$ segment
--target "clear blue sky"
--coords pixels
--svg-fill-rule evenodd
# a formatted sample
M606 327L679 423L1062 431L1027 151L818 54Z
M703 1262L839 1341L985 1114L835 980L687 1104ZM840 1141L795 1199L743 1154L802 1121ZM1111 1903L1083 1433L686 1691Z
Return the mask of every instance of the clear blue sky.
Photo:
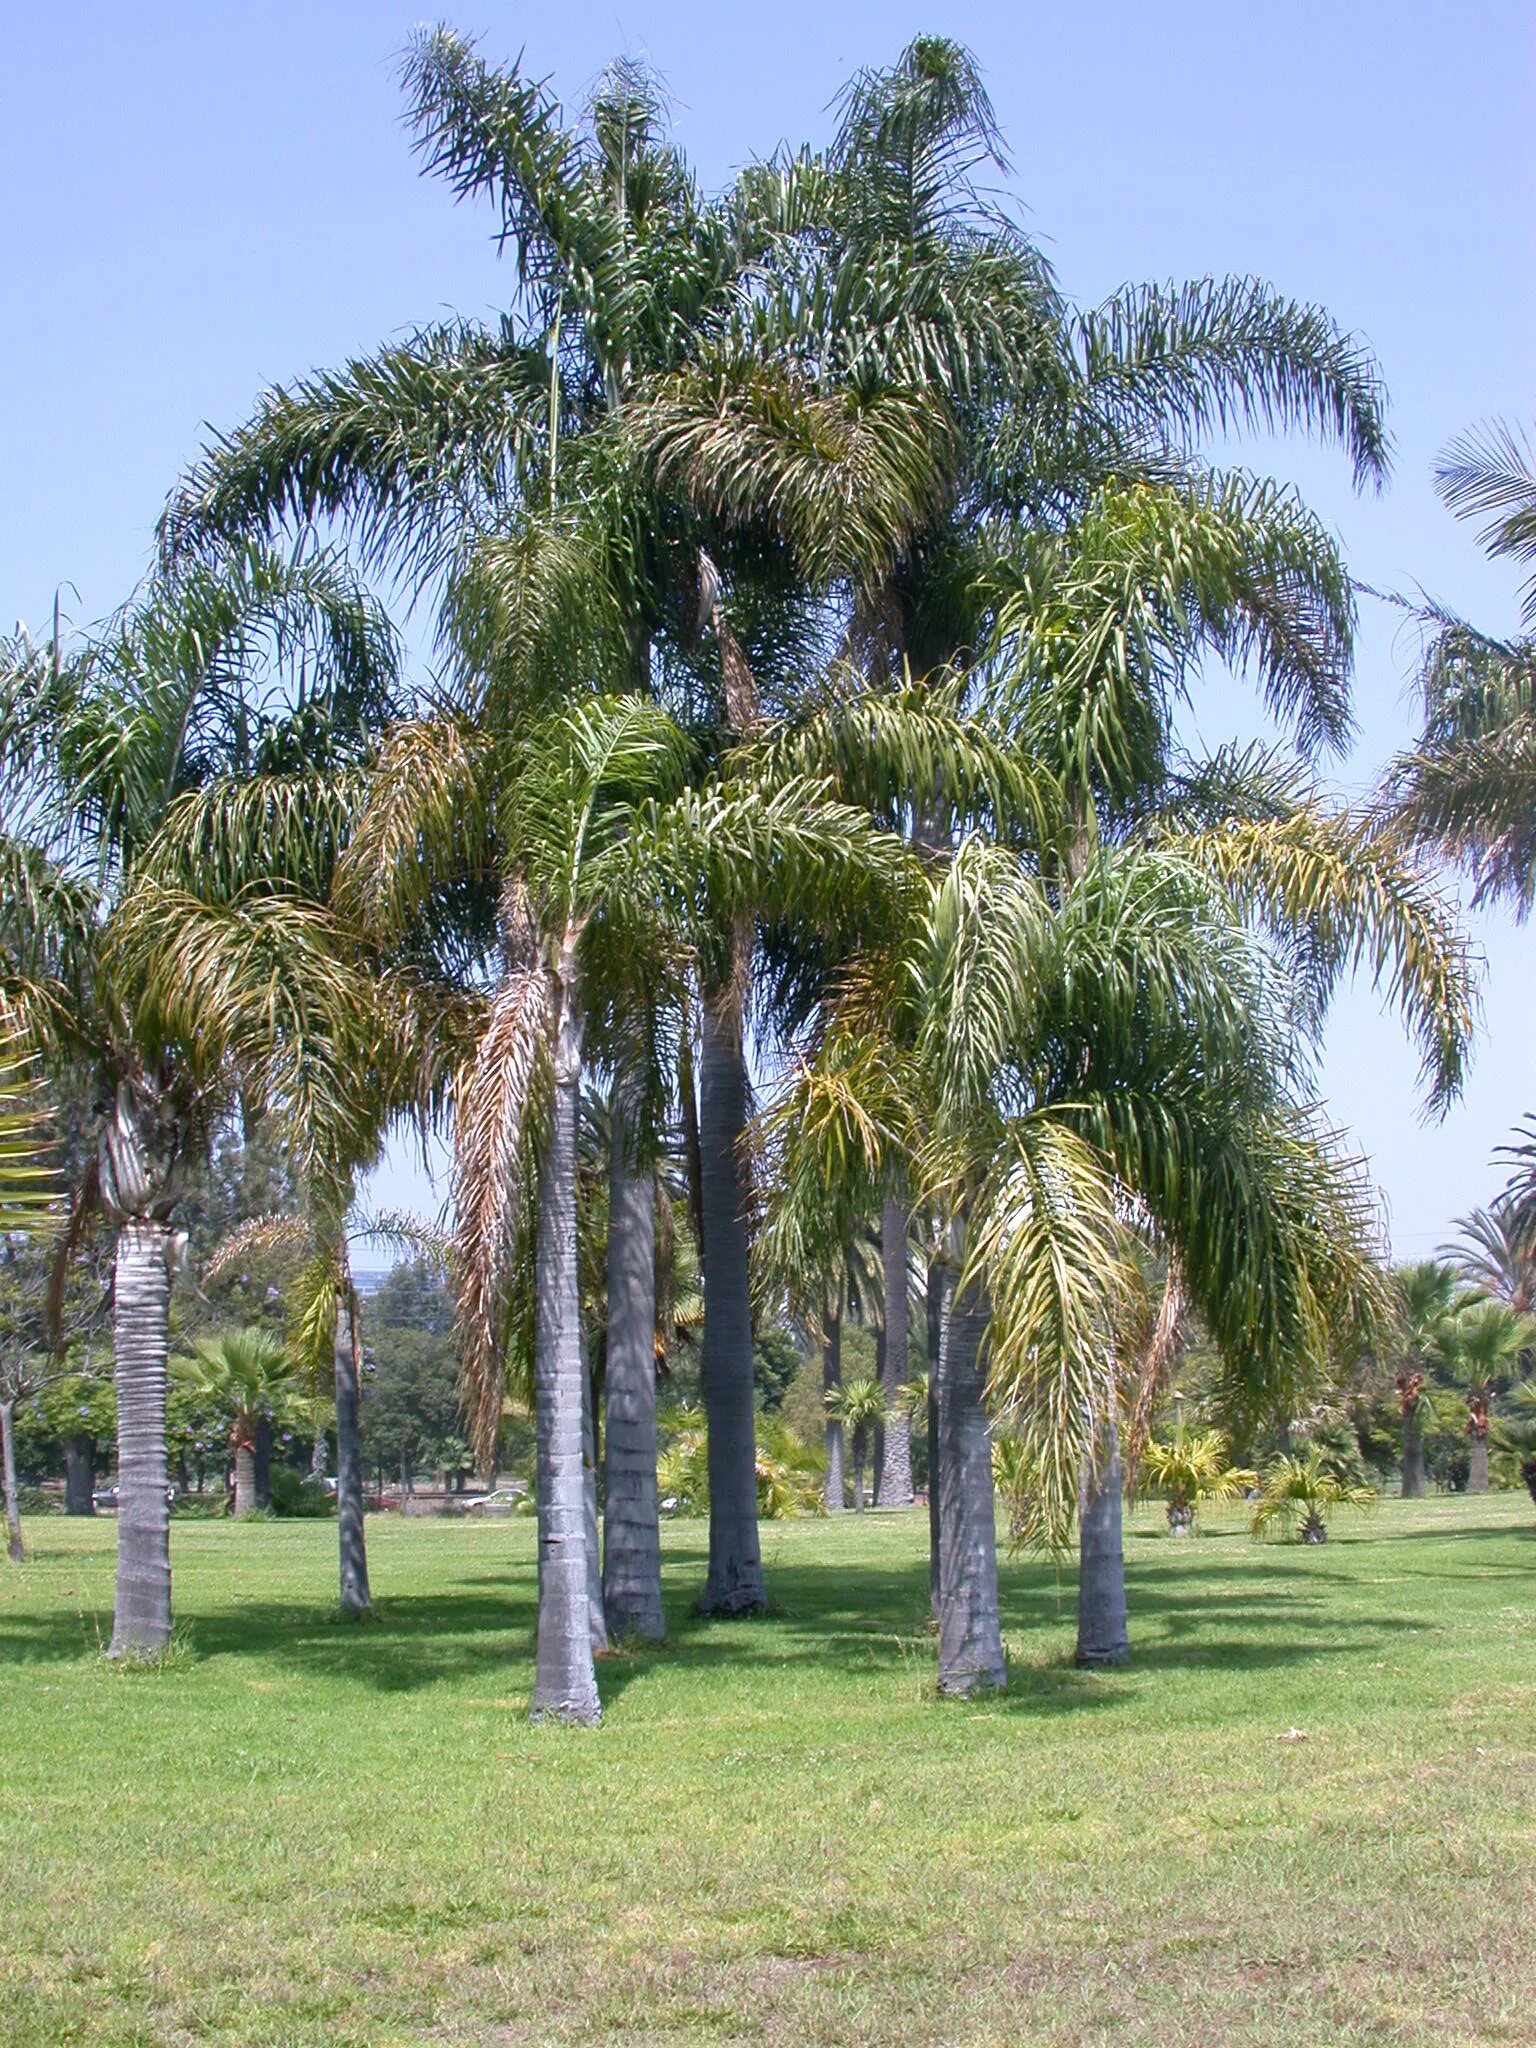
M1438 445L1490 414L1536 416L1533 97L1536 23L1528 1L1296 0L1284 7L1080 0L1071 6L780 4L747 12L689 1L522 10L478 0L453 23L550 77L569 105L618 52L647 55L669 81L681 138L708 184L783 139L824 139L831 95L855 66L890 60L919 29L955 34L980 56L1015 161L1015 185L1069 292L1092 301L1126 279L1250 271L1325 305L1376 348L1391 391L1397 474L1385 496L1356 500L1337 457L1287 446L1254 455L1303 486L1369 584L1426 590L1498 631L1515 625L1514 577L1489 565L1434 500L1428 475ZM72 616L90 621L120 601L147 564L153 518L206 423L237 423L265 383L334 362L445 310L491 312L507 289L487 237L488 218L417 177L399 125L393 59L421 15L390 0L55 5L8 9L0 40L7 115L0 137L0 619L45 625L59 583ZM1466 1099L1436 1128L1420 1122L1412 1053L1366 989L1337 1004L1322 1083L1334 1114L1372 1158L1400 1256L1431 1251L1456 1215L1497 1188L1490 1152L1536 1098L1536 935L1491 920L1474 927L1487 958L1484 1033ZM1342 788L1363 787L1408 729L1412 641L1367 600L1357 680L1360 745L1336 771ZM1257 726L1230 685L1212 684L1197 706L1198 732L1210 742ZM381 1200L416 1194L404 1157L386 1175Z

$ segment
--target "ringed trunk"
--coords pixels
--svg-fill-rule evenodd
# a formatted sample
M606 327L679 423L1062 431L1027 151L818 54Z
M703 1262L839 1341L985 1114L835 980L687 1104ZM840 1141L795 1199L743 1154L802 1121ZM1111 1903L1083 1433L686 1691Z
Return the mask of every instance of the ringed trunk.
M876 1493L881 1508L912 1506L911 1421L902 1399L909 1372L907 1217L903 1203L889 1196L884 1203L881 1231L884 1300L883 1323L882 1381L886 1410L879 1450L879 1469Z
M655 1188L651 1171L639 1165L622 1089L613 1092L607 1263L608 1324L605 1378L605 1465L602 1591L608 1629L613 1637L660 1641L666 1636L661 1590L657 1457L656 1372Z
M1422 1499L1426 1491L1426 1472L1422 1430L1417 1417L1404 1416L1403 1427L1401 1497L1405 1499Z
M825 1426L825 1444L827 1467L824 1489L825 1505L829 1513L845 1511L844 1430L841 1422L829 1414ZM822 1352L824 1397L840 1388L842 1383L841 1352L841 1314L831 1307L824 1311Z
M705 1305L702 1369L710 1498L708 1575L700 1606L703 1613L729 1616L762 1612L767 1606L758 1527L747 1212L742 1150L747 1120L747 1087L741 1035L741 1003L737 997L701 1004L700 1129L704 1239Z
M937 1374L937 1432L934 1446L940 1523L938 1688L942 1694L963 1697L1005 1685L1007 1676L1000 1627L990 1425L986 1414L980 1352L989 1310L981 1291L973 1285L950 1299L941 1338Z
M69 1516L91 1516L95 1514L94 1497L94 1439L88 1434L77 1434L65 1439L65 1460L66 1476L65 1513Z
M363 1467L359 1427L360 1387L358 1330L349 1275L344 1262L333 1344L333 1379L336 1411L339 1604L344 1619L359 1619L372 1609L366 1552Z
M588 1592L589 1628L593 1653L606 1651L609 1646L602 1587L593 1382L584 1331L581 1335L582 1449L586 1537L586 1561Z
M563 950L556 985L554 1080L548 1137L540 1173L540 1207L536 1255L535 1364L539 1575L536 1668L531 1717L595 1726L601 1715L593 1658L588 1563L586 1470L583 1456L584 1364L581 1341L576 1216L576 1173L581 1055L572 951L568 944Z
M167 1492L166 1417L170 1233L162 1221L133 1217L119 1227L114 1264L114 1367L116 1391L119 1506L115 1616L111 1656L153 1655L168 1646L171 1632L171 1578Z
M931 1615L936 1624L939 1616L939 1587L942 1530L940 1512L938 1476L938 1365L953 1292L953 1275L946 1262L935 1258L928 1265L925 1303L929 1362L927 1409L928 1471L928 1506L930 1549L929 1583Z
M7 1548L9 1563L18 1564L26 1560L20 1520L18 1485L14 1449L14 1403L9 1401L0 1402L0 1469L3 1473L4 1500L7 1529Z
M235 1491L234 1514L237 1519L252 1515L258 1507L256 1448L247 1435L236 1439L234 1450Z
M1077 1664L1091 1669L1122 1665L1130 1659L1124 1573L1122 1522L1122 1478L1116 1421L1110 1411L1101 1423L1096 1444L1084 1464L1080 1496L1080 1559Z

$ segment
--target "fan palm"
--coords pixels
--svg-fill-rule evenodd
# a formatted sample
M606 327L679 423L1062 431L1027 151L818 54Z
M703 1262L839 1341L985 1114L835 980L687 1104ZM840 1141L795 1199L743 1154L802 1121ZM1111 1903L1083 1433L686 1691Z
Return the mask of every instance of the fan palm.
M1300 1540L1311 1545L1327 1542L1327 1515L1336 1508L1370 1509L1379 1498L1375 1487L1354 1484L1329 1468L1323 1448L1313 1444L1302 1455L1283 1455L1263 1471L1252 1519L1252 1531L1256 1538L1278 1528L1287 1539L1299 1523Z
M153 580L134 603L77 652L18 644L9 651L0 716L6 809L24 830L0 842L11 888L2 962L7 990L48 1062L91 1075L98 1105L98 1155L74 1199L78 1212L99 1208L116 1232L115 1322L120 1506L114 1654L155 1653L170 1639L170 1581L164 1427L169 1287L178 1248L170 1225L183 1177L229 1098L232 1077L220 1054L216 1010L204 1007L173 1031L145 998L135 955L118 950L117 938L169 809L223 777L259 776L277 808L304 816L293 790L302 769L344 769L388 714L398 679L395 640L379 609L331 556L307 547L285 557L255 545ZM311 840L325 835L325 817L307 820Z
M1468 1408L1467 1430L1470 1450L1468 1493L1486 1493L1489 1482L1488 1457L1493 1401L1518 1374L1525 1356L1536 1342L1536 1317L1518 1313L1502 1301L1475 1299L1463 1303L1452 1316L1448 1316L1435 1333L1435 1362L1465 1392Z
M1455 1269L1444 1261L1429 1260L1398 1267L1394 1275L1398 1304L1398 1337L1402 1355L1395 1378L1402 1423L1401 1492L1405 1499L1423 1498L1426 1485L1423 1430L1428 1413L1427 1379L1430 1363L1455 1312L1462 1287Z
M170 1372L197 1395L224 1410L230 1417L230 1443L234 1452L235 1480L234 1513L238 1519L257 1510L255 1457L258 1430L263 1419L273 1419L295 1389L297 1377L294 1362L283 1342L261 1327L251 1326L197 1341L194 1357L172 1360Z

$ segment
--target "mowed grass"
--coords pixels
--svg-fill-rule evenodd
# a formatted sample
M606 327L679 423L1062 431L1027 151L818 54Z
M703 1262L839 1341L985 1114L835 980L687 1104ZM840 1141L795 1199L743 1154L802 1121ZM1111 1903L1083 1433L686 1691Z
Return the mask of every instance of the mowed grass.
M173 1556L184 1650L159 1674L108 1669L113 1525L34 1521L32 1562L0 1575L0 2039L9 2047L419 2048L419 2044L817 2044L1167 2044L1530 2043L1536 1995L1536 1532L1528 1500L1507 1496L1385 1506L1320 1549L1251 1545L1230 1514L1189 1544L1167 1540L1155 1509L1138 1512L1127 1544L1137 1661L1127 1673L1085 1676L1072 1669L1073 1579L1036 1562L1004 1564L1008 1694L963 1707L933 1699L923 1518L878 1515L765 1526L774 1614L757 1622L704 1624L690 1613L705 1561L701 1525L667 1531L672 1648L604 1661L605 1726L592 1734L531 1726L532 1526L373 1519L368 1539L380 1624L349 1630L333 1619L334 1531L328 1524L176 1525Z

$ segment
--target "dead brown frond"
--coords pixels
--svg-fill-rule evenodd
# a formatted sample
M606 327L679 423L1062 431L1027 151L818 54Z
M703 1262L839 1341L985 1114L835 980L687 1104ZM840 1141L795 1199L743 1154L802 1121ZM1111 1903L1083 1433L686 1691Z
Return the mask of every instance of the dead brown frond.
M465 1415L477 1461L488 1462L500 1425L505 1374L503 1339L514 1249L524 1198L524 1131L549 1051L550 976L542 964L513 968L498 988L480 1045L461 1073L456 1091L453 1260L461 1337L461 1381Z

